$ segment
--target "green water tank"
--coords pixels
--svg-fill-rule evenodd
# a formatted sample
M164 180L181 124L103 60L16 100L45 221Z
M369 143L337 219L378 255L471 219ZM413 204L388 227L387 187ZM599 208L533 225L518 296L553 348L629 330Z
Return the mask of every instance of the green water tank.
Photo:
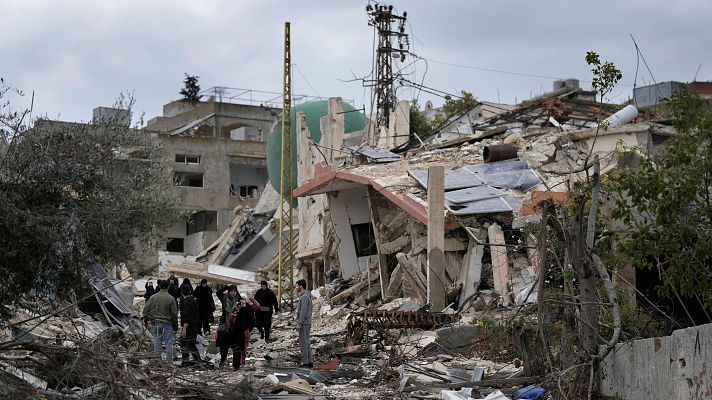
M328 100L320 100L301 104L292 107L291 121L292 133L292 144L293 182L293 188L297 187L297 146L296 116L298 112L304 112L306 116L307 125L315 142L321 141L320 119L328 114ZM280 115L272 132L269 133L267 144L267 166L269 179L274 189L280 192L281 178L281 152L282 120ZM365 115L349 104L343 102L343 108L345 120L345 133L349 133L365 129L367 119Z

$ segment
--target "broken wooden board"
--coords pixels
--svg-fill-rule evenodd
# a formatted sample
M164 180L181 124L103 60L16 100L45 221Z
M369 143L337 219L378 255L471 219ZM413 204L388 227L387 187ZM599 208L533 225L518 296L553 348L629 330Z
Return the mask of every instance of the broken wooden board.
M392 254L402 250L405 246L411 243L411 238L407 235L403 235L392 241L387 243L381 243L379 247L379 253L384 254Z
M403 268L401 265L397 265L390 277L390 281L388 286L383 297L385 301L389 301L396 298L400 297L402 290L402 284Z
M416 265L413 259L402 253L398 253L396 257L403 270L403 277L408 280L412 287L417 293L417 297L423 301L426 299L426 279L420 271L420 265Z
M511 274L504 234L500 226L496 223L492 223L488 229L488 233L489 239L495 290L500 294L503 304L508 305L512 303L511 295L509 293L509 285Z
M463 260L463 264L459 280L463 285L459 300L459 304L460 310L465 310L473 300L479 286L481 280L482 264L482 259L484 252L484 245L478 242L473 238L471 238L466 255ZM486 233L479 231L482 236L482 240L486 238Z

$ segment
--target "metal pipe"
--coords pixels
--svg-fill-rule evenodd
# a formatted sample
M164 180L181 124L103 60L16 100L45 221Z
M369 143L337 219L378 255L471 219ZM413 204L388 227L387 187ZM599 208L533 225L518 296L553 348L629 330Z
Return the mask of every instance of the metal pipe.
M483 154L484 162L486 163L499 161L517 158L518 148L517 144L510 143L505 144L489 145L484 147Z

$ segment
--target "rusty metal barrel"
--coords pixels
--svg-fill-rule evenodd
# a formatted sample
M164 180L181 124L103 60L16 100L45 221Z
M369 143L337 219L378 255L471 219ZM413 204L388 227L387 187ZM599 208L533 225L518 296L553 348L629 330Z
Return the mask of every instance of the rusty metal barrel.
M500 161L517 158L518 148L517 144L510 143L503 144L491 145L485 146L483 150L483 157L485 163Z

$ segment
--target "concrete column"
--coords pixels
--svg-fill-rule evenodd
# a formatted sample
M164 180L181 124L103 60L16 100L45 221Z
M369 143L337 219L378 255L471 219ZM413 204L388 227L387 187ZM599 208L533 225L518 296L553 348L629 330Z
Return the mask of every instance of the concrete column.
M392 147L396 147L405 143L409 140L410 134L409 130L410 120L410 113L409 109L410 105L409 101L404 100L397 103L394 111L391 115L392 126L392 130L391 134L392 138Z
M427 249L427 300L432 306L430 310L440 312L447 306L445 297L446 287L444 245L444 166L431 166L428 170L428 190L427 194L428 206Z
M343 105L341 97L329 98L329 104L328 108L329 116L331 122L330 126L331 130L330 134L332 138L330 142L332 147L335 149L342 149L344 141L345 127L345 120L343 112ZM333 162L334 157L338 157L343 155L337 151L333 151L331 162Z

